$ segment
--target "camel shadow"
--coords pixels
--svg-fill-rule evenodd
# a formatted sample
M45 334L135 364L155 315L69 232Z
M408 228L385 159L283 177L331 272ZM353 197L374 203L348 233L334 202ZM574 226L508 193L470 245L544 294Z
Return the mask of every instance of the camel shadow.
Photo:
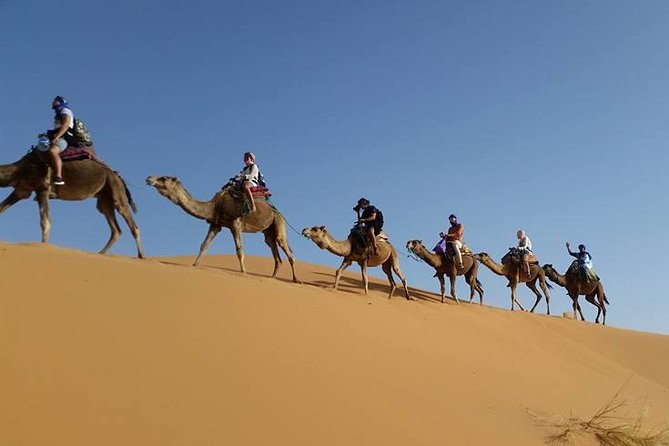
M337 291L353 295L364 295L362 279L343 275L340 279L340 285ZM200 264L197 268L213 271L223 271L243 276L248 276L262 278L272 278L271 275L258 272L249 271L242 273L237 266L223 266L207 265ZM311 271L311 274L323 277L322 280L303 281L302 285L310 285L321 289L332 290L333 288L335 274L316 271ZM425 302L436 303L441 303L441 296L435 293L411 287L409 287L410 294L414 299ZM389 284L370 281L369 286L370 291L377 291L387 295L389 289ZM156 259L157 262L167 265L189 268L193 267L192 263L183 263L175 261ZM293 283L290 278L276 277L275 280L287 283ZM445 304L455 304L455 300L451 296L446 296ZM397 293L401 286L400 282L398 288L393 295L393 297L399 297L403 295ZM383 278L375 277L373 278L383 280Z
M202 264L195 266L191 263L182 263L173 261L161 260L157 260L159 263L167 265L184 267L189 268L193 268L193 267L204 270L217 271L224 271L229 273L238 274L242 276L246 275L249 276L261 278L268 278L272 279L271 270L267 275L260 272L248 271L244 273L240 271L239 267L231 266L219 266ZM294 283L291 278L278 277L272 278L281 282Z
M342 276L340 279L339 291L355 294L364 294L362 280L361 278ZM415 299L426 302L435 303L441 303L441 296L435 293L410 287L409 288L410 295ZM334 274L330 274L321 272L311 272L316 275L330 277L331 281L320 280L314 281L312 284L319 287L332 289L334 282ZM379 291L385 293L389 291L389 284L379 283L370 281L369 286L369 290ZM455 304L455 299L446 295L447 303ZM394 297L400 288L401 284L400 282L398 288L393 295Z

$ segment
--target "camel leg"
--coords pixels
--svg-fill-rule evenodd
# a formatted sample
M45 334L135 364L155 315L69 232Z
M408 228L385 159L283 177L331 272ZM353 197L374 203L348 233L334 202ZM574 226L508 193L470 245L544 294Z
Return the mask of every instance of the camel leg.
M365 294L368 295L368 286L369 282L367 270L367 260L363 259L361 265L360 263L361 268L361 272L363 284L364 286Z
M137 250L137 255L140 259L144 258L142 243L141 242L140 231L138 226L134 220L130 208L126 205L124 206L116 205L116 210L122 217L126 223L135 241Z
M340 266L336 271L335 278L334 287L335 291L338 287L339 282L341 275L342 272L351 265L352 261L347 258L345 258Z
M295 261L295 257L287 241L285 225L282 220L275 220L276 229L277 231L276 240L278 244L287 256L292 271L293 281L295 283L302 283L296 278Z
M474 277L473 279L474 274L472 272L474 264L465 274L465 279L468 284L470 287L470 298L469 303L471 304L473 301L475 293L476 286L476 282Z
M113 206L109 201L99 198L96 207L100 213L102 213L106 219L110 229L110 237L108 241L104 247L98 252L101 254L105 254L112 245L117 241L121 234L121 229L117 221L115 216L115 212Z
M456 276L454 273L453 275L449 275L451 295L459 306L460 303L459 300L456 294Z
M595 323L599 323L599 318L602 311L602 308L598 302L594 299L596 292L593 292L593 293L585 295L585 299L597 308L598 312L595 321Z
M407 300L413 300L409 293L408 289L408 285L407 281L402 272L399 266L399 262L394 252L391 257L392 257L392 269L395 274L399 277L402 283L405 292L405 296Z
M193 266L198 266L202 258L206 253L211 243L216 236L221 230L222 228L219 226L214 225L210 225L208 232L204 240L201 245L200 250L196 259Z
M530 311L532 314L542 298L542 296L539 292L536 287L536 279L534 280L530 282L526 282L526 286L536 295L536 299L534 304Z
M581 307L578 301L578 295L572 295L568 293L573 302L573 313L575 318L579 315L580 315L581 321L585 321L584 315L583 315Z
M547 304L547 314L550 315L550 297L547 286L544 276L540 276L539 280L541 288L545 296Z
M445 282L444 275L442 274L437 274L437 277L440 283L441 301L441 303L444 303L445 293Z
M603 317L602 325L606 325L606 302L604 292L601 286L599 284L596 294L602 313Z
M483 301L484 291L482 287L479 283L480 282L476 281L476 290L479 295L479 304L482 305Z
M274 269L272 274L272 278L275 278L278 272L281 263L281 259L275 235L269 231L264 231L264 236L265 242L271 250L274 261Z
M516 296L517 282L513 281L515 282L510 282L509 285L511 289L511 311L514 311L514 304L517 304L522 311L525 311L524 307L517 300Z
M386 274L388 278L390 286L390 290L388 298L390 299L392 296L397 287L394 279L392 275L392 270L391 266L389 262L386 262L382 264L382 269Z
M292 279L294 283L301 283L301 281L297 278L296 273L295 261L295 257L290 247L285 239L279 238L278 242L280 246L286 255L290 264L292 273Z
M241 220L237 219L230 227L235 245L236 249L236 253L239 263L241 272L246 274L245 263L245 258L243 249L242 234L242 229Z
M482 287L480 283L477 278L478 274L478 264L475 260L471 268L468 272L470 277L468 281L472 290L472 295L470 298L470 302L473 301L473 294L475 290L479 295L479 304L482 305L484 292Z
M31 192L26 193L23 194L16 190L13 190L0 204L0 214L16 203L21 200L29 197Z
M50 213L48 197L48 192L45 190L41 191L36 191L36 200L38 204L39 211L40 217L40 224L42 236L42 242L47 244L49 239L51 226L50 217Z

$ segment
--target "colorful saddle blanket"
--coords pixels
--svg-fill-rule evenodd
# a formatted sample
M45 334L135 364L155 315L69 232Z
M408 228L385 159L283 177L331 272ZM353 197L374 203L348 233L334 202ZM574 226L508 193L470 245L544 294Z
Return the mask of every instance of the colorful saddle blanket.
M80 146L69 146L61 152L60 151L60 156L63 162L78 160L87 159L95 159L95 152L92 146L86 146L88 147Z
M255 197L270 197L271 193L268 188L260 186L256 186L251 188L251 192L254 198Z

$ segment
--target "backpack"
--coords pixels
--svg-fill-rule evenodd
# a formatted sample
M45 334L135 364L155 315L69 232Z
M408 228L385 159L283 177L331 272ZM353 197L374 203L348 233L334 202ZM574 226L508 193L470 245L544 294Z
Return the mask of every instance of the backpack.
M74 120L73 127L72 131L75 138L81 143L87 146L92 146L92 140L91 135L86 125L82 120L75 118Z
M376 223L379 229L381 229L382 228L384 224L384 220L383 213L379 210L377 208L376 213Z
M257 182L258 186L265 188L267 188L267 187L264 176L263 175L260 171L258 171L258 175Z

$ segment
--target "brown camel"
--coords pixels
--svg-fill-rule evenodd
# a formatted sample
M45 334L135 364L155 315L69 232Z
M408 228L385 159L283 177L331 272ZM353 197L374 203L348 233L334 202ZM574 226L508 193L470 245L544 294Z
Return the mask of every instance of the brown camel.
M80 201L93 197L97 198L97 210L104 215L112 233L107 243L99 252L104 255L120 237L122 231L116 219L115 212L119 213L126 222L136 242L138 258L143 258L143 250L140 238L140 231L132 216L136 208L126 184L119 174L100 161L85 159L85 160L63 162L63 175L66 180L66 185L54 187L55 198L71 201ZM19 201L28 198L34 191L39 208L42 243L48 243L51 225L49 207L49 188L50 168L48 162L35 150L31 150L17 162L6 165L0 165L0 187L13 187L14 189L0 205L0 214Z
M197 267L216 235L225 227L232 232L241 271L246 273L241 234L263 232L266 244L270 247L274 260L274 269L272 277L276 277L281 261L278 246L280 246L288 258L292 270L293 282L299 283L295 271L295 258L287 241L285 220L275 207L262 198L255 198L257 210L251 213L244 197L231 187L227 187L215 194L211 200L202 202L194 199L185 189L179 180L175 177L163 176L159 177L149 176L146 180L147 184L153 186L162 195L180 207L187 213L209 223L209 230L201 245L199 253L193 265Z
M575 316L579 312L582 321L585 321L578 299L579 295L584 295L586 300L596 307L598 312L594 323L599 323L599 317L603 312L603 326L606 322L606 309L605 304L609 304L601 281L583 281L577 267L576 268L570 267L564 275L559 274L551 264L544 264L543 269L548 279L562 287L567 288L567 293L573 302L573 311Z
M413 300L409 294L406 280L399 267L399 258L395 249L386 239L377 237L377 254L370 249L356 249L351 237L343 241L337 241L329 234L324 226L316 226L303 229L302 234L314 242L319 247L345 259L336 271L334 289L337 289L342 272L355 261L361 266L361 270L365 293L368 294L368 280L367 267L375 267L381 265L388 278L390 285L390 292L388 298L390 298L397 287L392 274L393 271L403 283L406 299Z
M475 292L478 292L481 305L484 292L480 282L477 278L478 268L478 264L472 255L463 254L462 257L464 268L458 269L453 258L433 253L426 249L420 240L409 240L406 245L407 249L436 270L435 277L437 277L440 283L441 293L441 302L444 303L445 291L445 283L444 274L450 278L451 295L459 305L459 301L456 294L456 276L464 275L466 280L470 287L470 304L473 300Z
M500 264L497 263L485 252L474 254L474 258L490 269L494 273L498 275L505 276L508 280L508 285L511 289L511 310L514 311L514 303L517 303L520 308L524 311L524 307L516 300L516 290L518 283L525 283L533 291L536 296L536 300L530 312L534 312L535 309L542 297L535 286L538 279L546 299L547 305L547 314L550 314L550 297L548 291L551 286L545 281L545 274L543 270L538 264L530 264L530 275L528 276L523 270L523 265L518 265L514 263Z

